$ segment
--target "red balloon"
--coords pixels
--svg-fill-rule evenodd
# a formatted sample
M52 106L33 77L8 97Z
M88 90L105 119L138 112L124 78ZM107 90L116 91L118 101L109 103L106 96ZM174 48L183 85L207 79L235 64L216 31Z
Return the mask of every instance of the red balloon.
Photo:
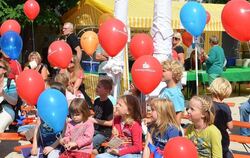
M211 17L209 12L207 10L206 13L206 24L208 24L210 20Z
M126 26L119 20L114 18L113 18L104 22L99 28L98 36L99 40L99 42L103 48L108 54L109 56L113 57L117 55L124 47L126 44L128 38Z
M60 40L61 41L55 41L50 44L48 51L48 60L49 62L52 66L61 68L66 69L69 64L72 58L72 50L70 46L64 41Z
M185 158L183 157L192 158L198 158L198 153L196 148L192 141L184 137L173 137L175 138L171 138L167 143L164 149L164 157L167 158Z
M163 73L162 67L160 63L155 57L149 55L145 55L140 57L134 62L131 72L132 74L132 78L135 85L139 90L145 94L147 94L153 91L158 85L161 82L162 78L162 71Z
M249 21L250 14L249 9L250 11L250 3L244 0L232 0L234 1L229 1L224 7L222 11L221 18L223 26L225 30L229 35L238 40L243 41L249 41L250 39L250 19Z
M36 105L39 96L45 88L45 83L43 79L41 74L35 70L29 69L22 71L21 73L18 77L16 81L16 85L18 94L26 103L32 105Z
M24 5L23 9L25 14L30 20L34 20L38 15L40 11L40 7L38 3L34 0L27 0Z
M5 32L12 31L13 31L19 34L20 34L21 28L20 24L15 20L11 19L4 21L2 25L1 26L1 34L2 36Z
M193 38L191 34L186 31L182 33L182 38L183 44L187 46L188 48L192 43Z
M147 55L152 55L154 50L152 37L144 33L142 33L134 35L130 43L130 49L131 53L135 60L136 59L140 57L140 56Z

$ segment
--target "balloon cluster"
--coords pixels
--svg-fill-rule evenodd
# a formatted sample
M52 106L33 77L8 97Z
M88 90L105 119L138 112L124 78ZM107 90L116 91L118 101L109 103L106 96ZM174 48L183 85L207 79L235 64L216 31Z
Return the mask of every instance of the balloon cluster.
M19 23L16 20L12 19L8 19L2 23L0 30L1 37L0 46L3 52L10 58L14 60L16 60L18 59L20 55L22 50L23 44L22 38L20 37L21 27ZM27 0L24 5L23 9L25 14L30 20L34 20L36 18L40 11L40 7L38 3L34 0Z
M38 114L45 123L49 125L49 127L53 128L54 132L59 132L63 130L68 112L68 104L65 96L60 92L58 90L50 89L45 90L45 83L40 73L35 70L31 69L28 69L21 72L16 81L17 90L18 94L27 104L32 105L37 105L38 110Z

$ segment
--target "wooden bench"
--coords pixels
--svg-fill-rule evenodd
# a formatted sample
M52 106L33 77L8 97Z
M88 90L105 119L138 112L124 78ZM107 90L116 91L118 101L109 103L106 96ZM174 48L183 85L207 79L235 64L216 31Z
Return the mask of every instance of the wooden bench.
M226 102L226 104L230 107L234 107L235 105L235 103L233 102Z
M250 155L237 154L233 154L234 158L250 158Z
M250 151L249 151L250 147L248 144L250 144L250 137L238 135L231 134L229 135L230 141L241 143L247 152L248 152L250 152Z
M235 126L243 128L250 128L250 123L246 122L239 121L233 120L233 126Z
M0 140L11 140L15 141L20 140L25 140L25 137L17 133L0 133Z
M32 146L32 144L27 144L25 145L15 146L14 149L15 152L19 152L20 153L22 149L27 148L31 148Z

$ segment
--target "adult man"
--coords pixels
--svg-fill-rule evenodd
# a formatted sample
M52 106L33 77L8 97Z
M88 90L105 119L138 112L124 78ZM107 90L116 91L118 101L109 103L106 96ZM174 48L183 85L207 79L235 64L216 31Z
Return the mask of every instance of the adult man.
M82 58L82 52L81 50L79 41L77 37L73 32L74 31L74 27L72 23L68 22L64 23L62 31L63 31L63 34L64 38L66 41L70 46L74 55L75 53L79 59L80 62Z
M209 38L209 42L211 46L211 48L209 51L208 55L204 53L204 50L201 50L201 54L204 59L206 63L206 71L208 74L208 79L209 85L211 84L214 79L218 77L222 74L225 61L225 57L223 48L218 45L219 41L217 36L212 36Z

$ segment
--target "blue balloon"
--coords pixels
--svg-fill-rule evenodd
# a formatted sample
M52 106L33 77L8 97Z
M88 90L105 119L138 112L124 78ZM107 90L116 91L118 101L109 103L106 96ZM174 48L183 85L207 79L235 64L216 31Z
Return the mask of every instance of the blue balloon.
M46 89L46 90L42 92L38 99L37 107L38 111L38 114L43 121L50 127L53 128L54 132L56 133L61 132L64 128L64 127L68 113L68 104L65 95L59 91L55 89Z
M194 36L197 37L201 35L205 27L206 23L206 12L204 8L200 3L192 1L189 1L183 6L180 12L180 17L182 25L184 26L186 30Z
M9 31L5 33L4 32L3 37L2 35L0 43L2 51L10 58L14 60L18 59L21 53L23 45L23 43L22 39L19 34L13 31Z

